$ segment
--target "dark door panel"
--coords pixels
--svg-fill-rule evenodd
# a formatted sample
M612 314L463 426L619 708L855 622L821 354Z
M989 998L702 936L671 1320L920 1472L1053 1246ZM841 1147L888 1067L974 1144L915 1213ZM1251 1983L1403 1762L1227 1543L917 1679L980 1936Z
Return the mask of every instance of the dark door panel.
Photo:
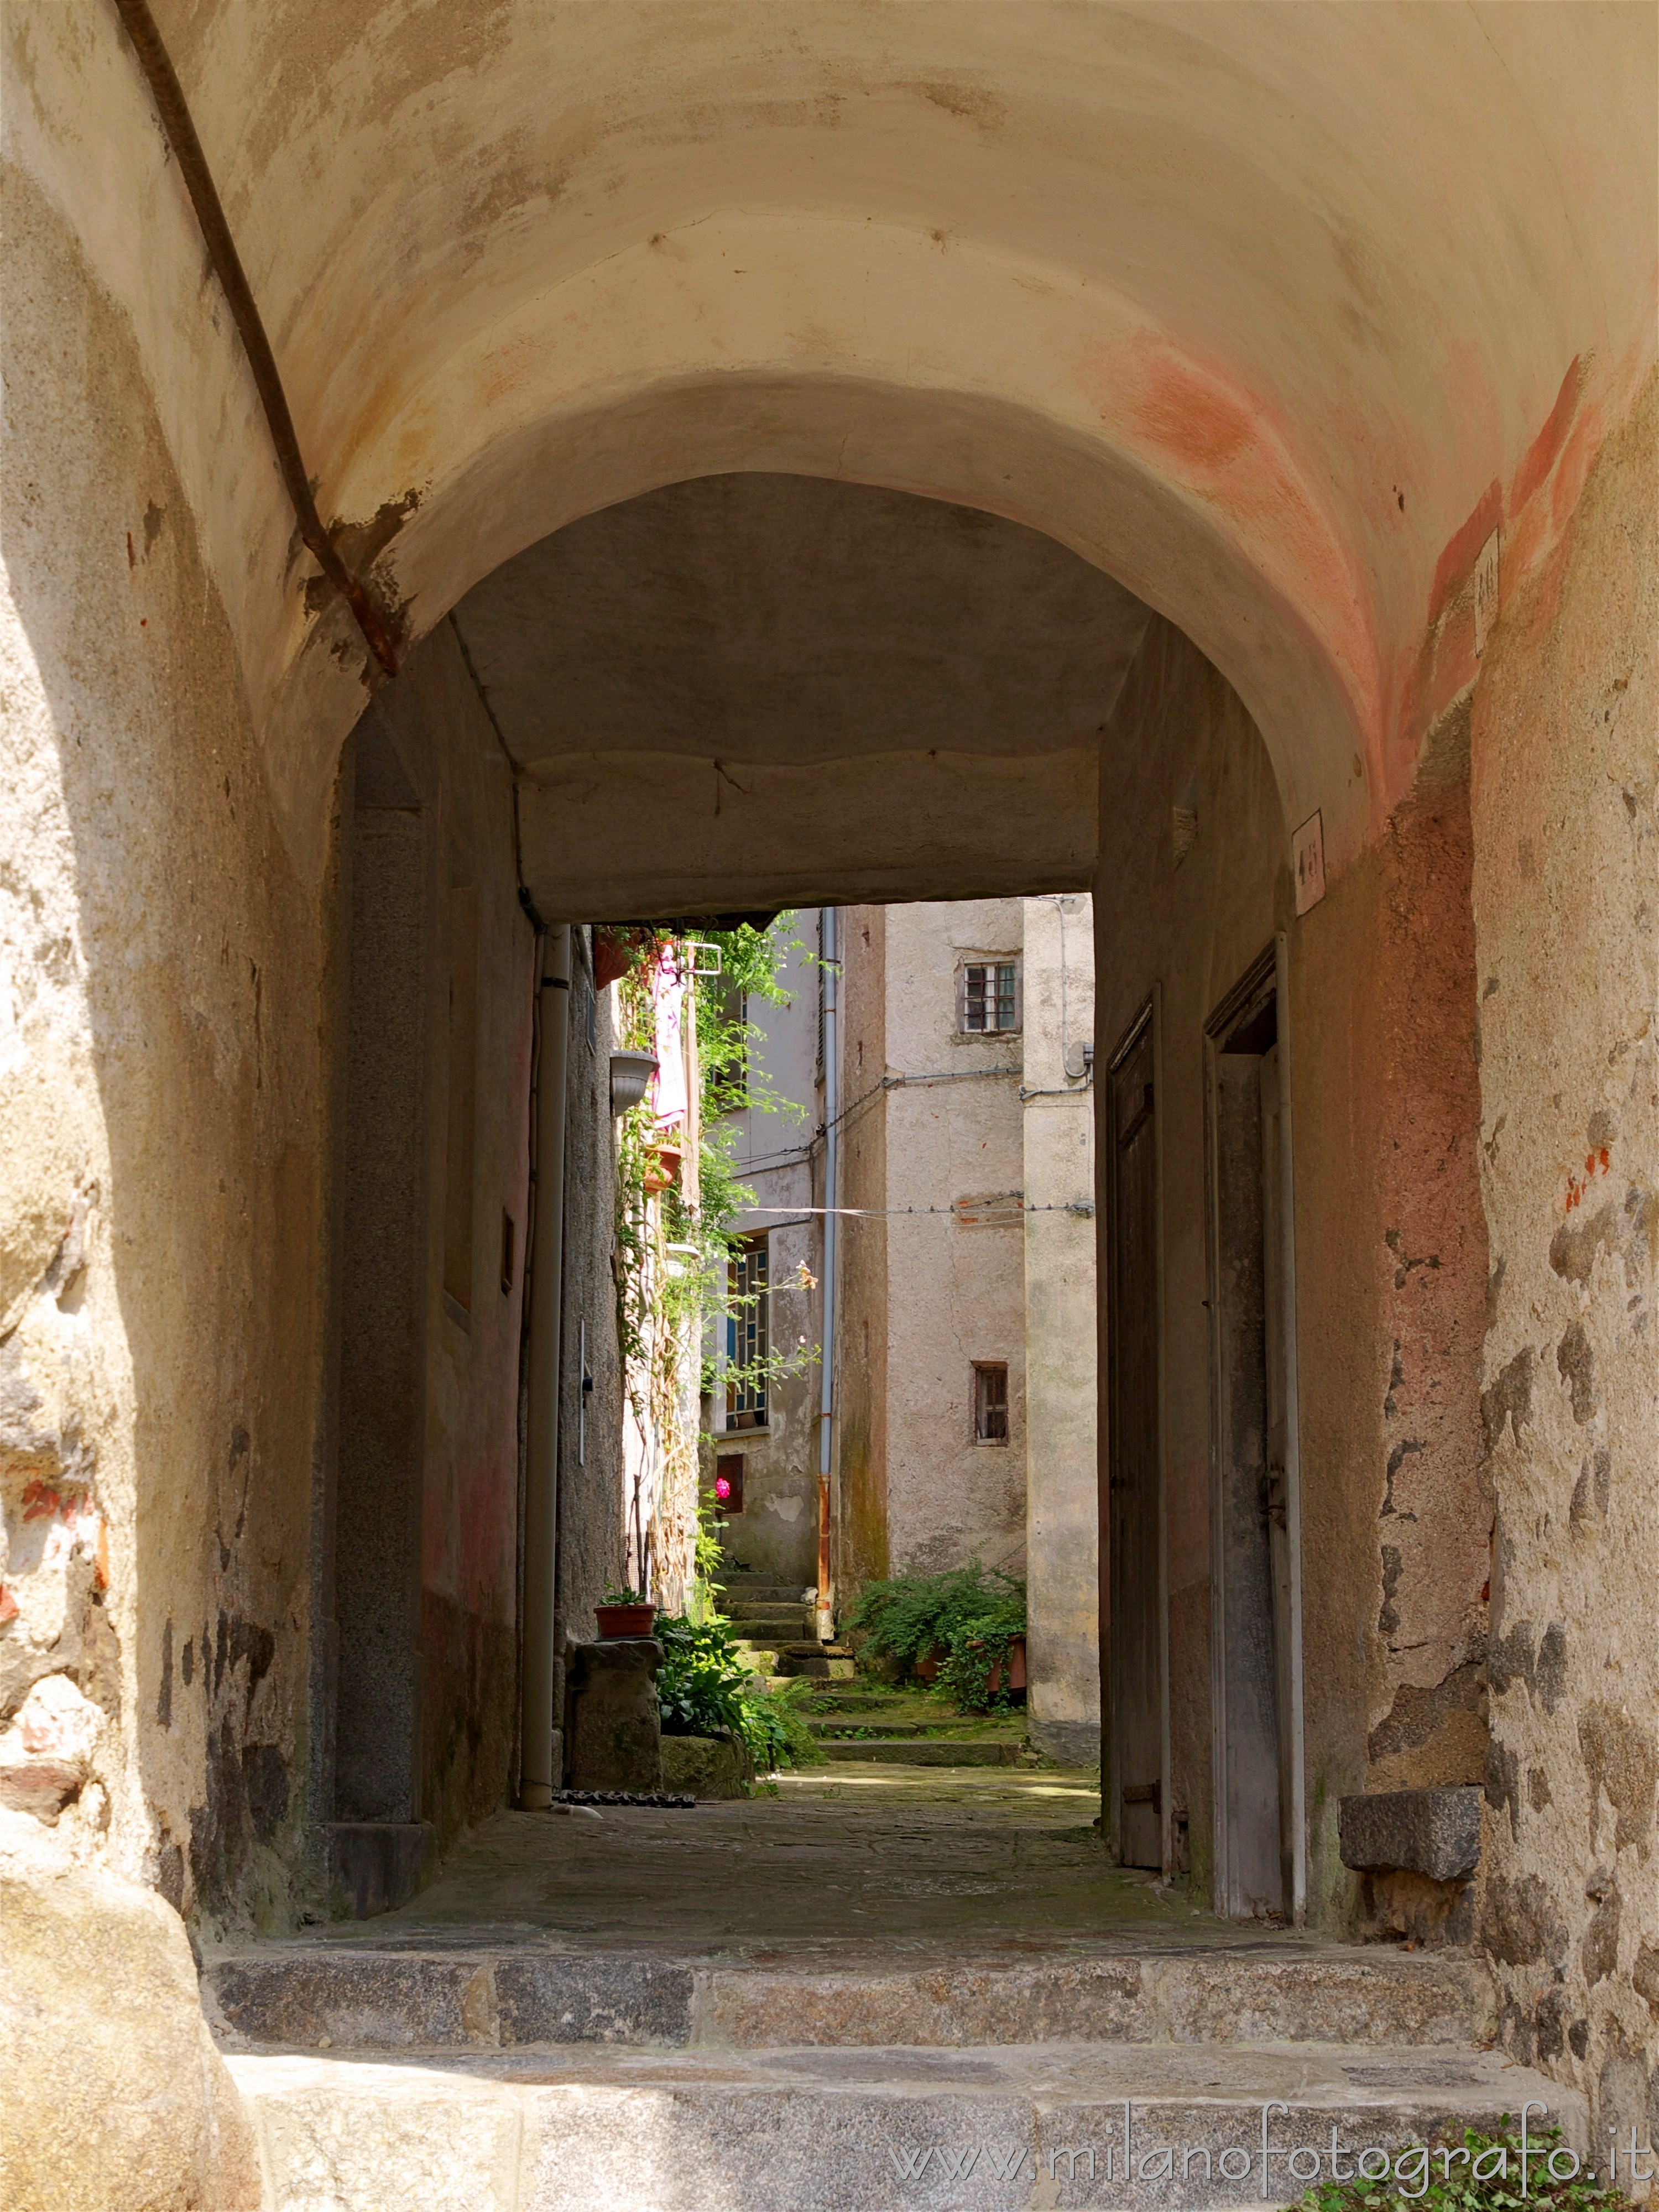
M1121 1863L1131 1866L1162 1868L1162 1660L1158 1601L1159 1475L1157 1128L1152 1024L1149 1017L1111 1072L1109 1089L1107 1339L1109 1379L1109 1492L1105 1515L1109 1577L1109 1781Z

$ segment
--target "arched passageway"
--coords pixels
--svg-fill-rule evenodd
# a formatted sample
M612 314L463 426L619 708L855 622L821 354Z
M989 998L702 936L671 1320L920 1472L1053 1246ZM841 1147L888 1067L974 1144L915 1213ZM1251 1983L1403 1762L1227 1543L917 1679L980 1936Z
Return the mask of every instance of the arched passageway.
M378 688L344 611L294 540L292 519L198 236L113 15L18 17L12 100L11 507L19 1142L8 1149L9 1714L65 1683L51 1751L19 1750L58 1814L52 1848L216 1923L284 1922L315 1895L320 1827L335 1812L342 1592L406 1649L423 1590L441 1601L381 1754L399 1765L403 1825L459 1826L510 1784L515 1339L507 1320L469 1330L446 1371L426 1359L441 1328L443 1231L401 1257L376 1222L426 1234L451 1134L447 1052L455 946L486 981L463 1024L489 1072L470 1155L477 1184L521 1206L532 941L517 885L550 918L1091 888L1101 978L1098 1049L1152 1082L1158 1854L1224 1890L1229 1062L1261 1061L1271 1001L1292 1177L1303 1766L1292 1788L1296 1877L1316 1922L1351 1932L1373 1905L1339 1850L1337 1802L1409 1788L1485 1787L1483 1861L1461 1899L1496 1981L1501 2034L1589 2094L1602 2116L1639 2118L1651 2081L1653 19L1647 9L817 11L781 40L761 15L397 5L348 30L298 4L162 21L289 390L319 500L398 628L404 670ZM377 1389L386 1480L426 1496L428 1444L398 1426L436 1406L446 1509L338 1581L337 1476ZM353 996L378 992L399 1050L375 1064L349 1052ZM366 1308L402 1329L396 1362L366 1379L349 1364ZM1322 900L1297 897L1296 834L1316 819Z

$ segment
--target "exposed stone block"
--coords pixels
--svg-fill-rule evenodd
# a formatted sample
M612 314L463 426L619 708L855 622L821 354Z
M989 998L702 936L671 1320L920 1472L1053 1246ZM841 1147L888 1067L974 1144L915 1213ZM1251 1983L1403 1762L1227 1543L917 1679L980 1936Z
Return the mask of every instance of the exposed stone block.
M655 1791L663 1789L659 1707L655 1679L663 1660L662 1646L651 1638L602 1639L576 1646L570 1672L566 1782L573 1790Z
M154 1893L112 1877L84 1871L57 1875L38 1865L0 1883L0 1973L3 1973L6 2116L0 2135L0 2199L10 2212L251 2212L261 2203L257 2156L248 2121L203 2018L189 1943L178 1914Z
M1406 1870L1443 1881L1458 1880L1472 1874L1480 1859L1481 1789L1473 1785L1349 1796L1340 1800L1340 1830L1341 1863L1357 1871Z
M743 1796L750 1770L740 1745L721 1739L692 1735L667 1735L661 1741L663 1787L672 1792L686 1793L705 1799L735 1799Z
M362 1920L392 1910L415 1895L436 1871L438 1839L435 1828L428 1822L335 1822L327 1826L331 1888L347 1901L351 1916Z

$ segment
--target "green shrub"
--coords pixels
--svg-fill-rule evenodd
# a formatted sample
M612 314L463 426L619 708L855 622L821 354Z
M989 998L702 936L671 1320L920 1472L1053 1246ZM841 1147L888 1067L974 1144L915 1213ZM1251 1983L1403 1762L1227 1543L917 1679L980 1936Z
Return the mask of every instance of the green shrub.
M1459 2147L1438 2147L1430 2152L1425 2175L1408 2171L1402 2180L1394 2176L1317 2183L1299 2200L1299 2212L1630 2212L1629 2199L1598 2173L1557 2179L1548 2172L1549 2153L1563 2148L1559 2126L1528 2132L1528 2171L1526 2194L1522 2194L1521 2141L1506 2118L1496 2136L1466 2128Z
M732 1624L717 1615L699 1622L683 1616L658 1616L652 1631L665 1649L664 1662L657 1680L663 1733L727 1738L742 1743L757 1771L812 1763L823 1756L799 1707L799 1698L811 1686L805 1680L774 1691L757 1683L739 1658Z
M750 1679L738 1656L735 1639L729 1624L717 1615L698 1623L685 1617L657 1615L652 1632L664 1649L664 1662L657 1678L662 1729L665 1734L741 1737L744 1733L743 1697Z
M823 1763L826 1755L812 1732L799 1704L814 1686L809 1678L802 1677L774 1687L751 1682L744 1695L745 1740L757 1770L763 1773L775 1768Z
M1026 1632L1026 1596L1024 1582L999 1571L989 1575L976 1559L966 1569L931 1577L903 1576L866 1585L848 1619L848 1630L861 1636L863 1651L873 1657L891 1656L908 1670L931 1652L940 1656L939 1686L966 1711L982 1711L1007 1702L1005 1692L993 1698L986 1687L990 1668L1006 1656L1011 1641Z

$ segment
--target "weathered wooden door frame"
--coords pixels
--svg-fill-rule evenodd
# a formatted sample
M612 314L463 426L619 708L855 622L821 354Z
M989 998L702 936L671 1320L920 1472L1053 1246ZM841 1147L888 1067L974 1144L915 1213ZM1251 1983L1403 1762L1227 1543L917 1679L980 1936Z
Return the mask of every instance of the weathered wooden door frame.
M1110 1481L1119 1388L1112 1332L1113 1258L1118 1231L1118 1152L1114 1077L1151 1030L1153 1087L1155 1311L1157 1338L1157 1650L1160 1775L1158 1821L1163 1873L1166 1880L1175 1870L1169 1641L1168 1540L1168 1385L1164 1249L1164 1064L1160 986L1156 982L1107 1059L1107 1080L1097 1087L1105 1124L1096 1153L1103 1187L1097 1267L1097 1331L1103 1403L1099 1432L1099 1571L1104 1832L1113 1856L1121 1863L1122 1806L1116 1758L1117 1734L1111 1661L1111 1598L1113 1585Z
M1224 1443L1220 1424L1224 1397L1218 1282L1220 1194L1218 1172L1216 1059L1224 1043L1255 1006L1271 995L1274 1006L1280 1087L1279 1260L1282 1285L1282 1382L1285 1397L1286 1525L1290 1571L1290 1711L1279 1718L1290 1735L1291 1919L1297 1926L1306 1922L1307 1844L1296 1265L1288 939L1282 931L1222 1000L1205 1025L1205 1066L1206 1217L1211 1367L1212 1695L1214 1910L1225 1914L1231 1889L1231 1838L1228 1828L1227 1666L1225 1619L1218 1579L1223 1569Z

